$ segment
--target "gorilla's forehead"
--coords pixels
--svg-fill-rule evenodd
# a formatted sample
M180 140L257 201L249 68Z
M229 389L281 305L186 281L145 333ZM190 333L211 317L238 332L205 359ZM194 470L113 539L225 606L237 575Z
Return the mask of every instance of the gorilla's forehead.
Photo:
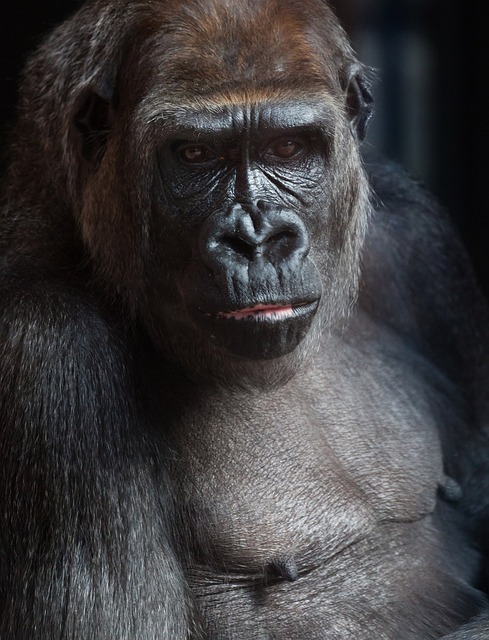
M207 91L209 86L218 87L246 85L256 86L273 83L291 86L330 81L336 87L337 60L348 53L341 29L326 4L318 0L304 0L300 3L293 0L193 0L185 3L171 1L153 4L149 27L153 33L146 63L150 74L158 74L167 86L175 86L179 91L192 90ZM140 49L137 60L141 61Z

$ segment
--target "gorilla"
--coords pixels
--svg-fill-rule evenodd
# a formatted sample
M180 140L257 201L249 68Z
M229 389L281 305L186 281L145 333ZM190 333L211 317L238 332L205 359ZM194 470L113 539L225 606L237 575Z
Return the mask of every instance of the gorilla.
M0 640L381 640L480 639L489 637L487 605L489 505L489 315L466 256L446 214L423 188L391 163L360 149L372 110L369 72L359 61L325 0L90 0L47 39L27 63L2 193L0 291Z

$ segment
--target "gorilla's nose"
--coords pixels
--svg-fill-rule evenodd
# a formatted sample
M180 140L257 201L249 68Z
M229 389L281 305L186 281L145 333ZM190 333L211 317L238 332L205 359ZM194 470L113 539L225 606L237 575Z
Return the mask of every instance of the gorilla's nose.
M308 234L304 224L296 213L258 200L257 204L246 206L236 204L228 211L217 212L208 219L202 230L200 248L203 260L213 270L219 266L228 268L233 264L268 262L277 267L286 263L304 259L308 254L310 246Z

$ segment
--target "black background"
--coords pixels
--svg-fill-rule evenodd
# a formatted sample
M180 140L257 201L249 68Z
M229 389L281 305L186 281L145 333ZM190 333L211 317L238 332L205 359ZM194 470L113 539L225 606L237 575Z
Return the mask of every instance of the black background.
M453 215L474 262L481 285L489 294L489 268L487 220L489 216L489 128L488 124L489 104L489 19L483 3L463 3L458 0L336 0L335 7L360 54L365 33L385 52L378 71L380 81L376 90L384 104L381 118L376 120L377 133L373 143L389 156L405 165L411 173L425 181ZM71 0L17 0L9 2L4 0L5 5L0 10L0 77L2 90L0 104L0 132L1 170L5 168L5 153L9 130L13 122L19 76L28 55L52 27L75 10L79 3ZM402 71L402 39L407 33L413 41L420 38L429 48L429 59L417 63L429 83L426 98L430 105L431 118L429 124L421 123L420 135L429 158L429 171L416 164L406 151L406 135L402 110L410 97L405 93L416 89L416 69L410 71L410 86L400 87L396 79Z

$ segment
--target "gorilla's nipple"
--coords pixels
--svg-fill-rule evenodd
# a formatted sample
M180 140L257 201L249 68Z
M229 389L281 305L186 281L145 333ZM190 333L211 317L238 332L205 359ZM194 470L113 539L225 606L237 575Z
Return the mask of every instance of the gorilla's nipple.
M462 499L463 495L463 490L459 483L454 479L446 475L445 475L439 485L438 489L438 493L440 498L448 502L454 503L458 502Z
M274 559L270 564L270 568L284 580L290 582L295 582L299 578L299 574L296 562L292 556L284 556L279 558Z

